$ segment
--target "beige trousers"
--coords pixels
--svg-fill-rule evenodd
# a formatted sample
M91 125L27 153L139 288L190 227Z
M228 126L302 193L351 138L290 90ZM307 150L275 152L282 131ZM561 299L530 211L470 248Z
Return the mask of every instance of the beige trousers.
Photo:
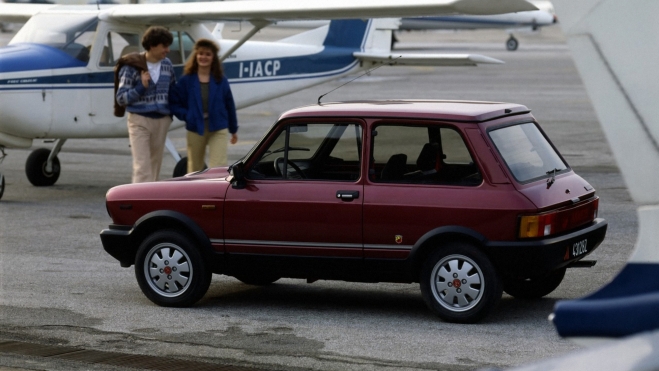
M206 130L203 136L195 132L187 131L187 150L188 158L187 169L188 173L203 170L207 145L209 150L209 160L208 167L227 166L228 129L223 129L212 132Z
M163 152L166 138L172 119L168 116L157 119L145 117L137 114L128 113L128 127L133 163L132 183L137 183L154 181L158 180L160 170L163 157Z

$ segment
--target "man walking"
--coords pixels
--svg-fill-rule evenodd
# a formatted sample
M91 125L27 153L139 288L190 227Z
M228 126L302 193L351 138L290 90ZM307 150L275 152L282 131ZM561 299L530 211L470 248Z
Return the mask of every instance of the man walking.
M142 39L142 45L146 52L141 54L133 53L122 57L119 61L115 71L118 83L116 93L115 115L123 116L122 112L117 113L117 105L123 106L128 113L128 127L133 163L132 183L155 181L158 180L166 137L172 120L169 107L169 91L175 85L176 79L172 63L166 56L173 41L173 36L165 27L153 26L146 31Z

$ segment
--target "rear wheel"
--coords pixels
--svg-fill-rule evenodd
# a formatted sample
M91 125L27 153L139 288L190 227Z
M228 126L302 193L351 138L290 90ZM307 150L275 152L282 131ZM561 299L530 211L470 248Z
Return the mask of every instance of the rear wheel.
M474 246L463 242L455 242L441 247L432 253L425 262L421 272L420 283L423 299L431 310L441 318L449 322L466 323L474 323L485 317L498 303L502 294L501 283L492 264L486 256Z
M538 299L551 293L559 286L563 279L567 269L563 268L554 271L545 276L529 279L516 279L508 278L504 280L504 291L515 298L524 299Z
M211 281L212 274L209 268L205 265L201 254L188 237L176 231L164 230L153 233L141 244L138 250L135 263L135 272L138 283L145 296L158 305L170 307L179 307L190 306L202 298L207 291Z

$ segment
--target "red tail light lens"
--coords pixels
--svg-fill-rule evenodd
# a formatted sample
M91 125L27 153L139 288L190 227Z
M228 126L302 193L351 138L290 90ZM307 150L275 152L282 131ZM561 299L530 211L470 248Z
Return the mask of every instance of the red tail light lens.
M568 231L593 221L597 216L598 210L599 198L595 198L587 202L578 205L560 209L550 212L532 215L524 215L520 216L519 231L518 238L529 238L544 237L553 235Z

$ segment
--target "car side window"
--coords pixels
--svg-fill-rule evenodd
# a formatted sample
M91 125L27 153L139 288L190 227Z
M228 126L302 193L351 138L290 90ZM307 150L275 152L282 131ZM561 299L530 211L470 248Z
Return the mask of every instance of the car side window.
M310 180L356 181L360 178L362 131L361 126L353 123L307 123L288 125L280 129L275 138L262 153L259 159L252 164L247 176L249 179Z
M140 52L140 37L137 33L113 32L108 32L106 35L102 52L99 61L99 66L104 67L114 67L121 56L134 52Z
M430 126L380 125L374 129L369 175L370 181L416 184L434 184L471 186L478 185L482 182L482 177L462 137L457 130L445 127Z

